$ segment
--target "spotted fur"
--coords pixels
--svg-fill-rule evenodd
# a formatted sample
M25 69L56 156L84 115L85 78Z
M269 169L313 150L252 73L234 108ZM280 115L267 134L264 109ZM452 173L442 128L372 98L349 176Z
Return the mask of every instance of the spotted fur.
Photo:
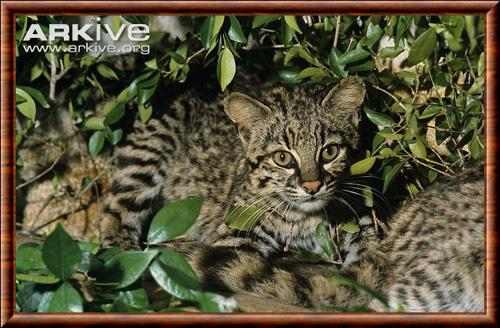
M346 178L352 152L360 140L357 132L358 110L363 101L365 90L359 78L347 78L330 91L323 87L293 88L275 87L263 92L259 101L237 92L208 103L188 93L178 98L160 118L150 120L146 125L137 122L136 131L130 135L125 146L116 152L116 169L113 176L112 195L108 201L101 227L104 243L117 242L127 248L139 246L151 216L162 205L174 200L200 195L206 198L199 218L190 232L193 239L222 246L238 246L248 244L257 249L261 255L268 256L281 250L286 246L290 249L315 251L319 248L314 237L316 226L325 219L324 208L334 195L338 185ZM252 206L262 209L260 220L251 234L238 234L228 228L223 221L224 215L232 208ZM281 149L294 155L296 164L287 169L273 163L273 154ZM322 163L319 157L323 148L331 144L339 148L337 157L329 163ZM312 197L301 188L301 183L316 180L324 184Z
M189 92L180 96L168 106L161 117L152 119L146 124L136 123L136 131L129 136L126 144L117 151L112 189L101 225L101 236L105 244L117 243L126 248L139 248L151 217L162 205L175 200L201 195L205 199L199 218L189 232L192 244L183 243L175 247L185 253L208 289L225 292L243 291L275 298L284 302L306 306L368 304L366 297L346 287L333 286L322 274L304 275L297 265L279 265L274 260L286 250L315 252L319 250L315 235L317 225L327 219L326 206L337 201L349 205L340 195L349 180L348 170L360 138L358 131L359 110L366 90L359 78L349 76L331 90L318 86L285 87L280 86L260 91L253 98L241 93L235 93L209 101ZM380 249L377 244L366 244L361 259L345 268L346 272L370 287L391 289L390 298L395 300L402 295L399 291L406 281L398 280L404 269L396 270L399 257L390 252L406 258L410 256L413 263L427 261L425 254L406 253L395 245L405 240L412 244L414 239L422 242L411 247L417 249L434 240L432 229L409 228L406 235L399 230L398 221L414 226L416 211L402 212L395 221L395 232ZM234 231L224 223L224 216L233 208L253 206L260 208L259 219L249 232ZM280 152L290 153L294 160L285 167L277 164L275 155ZM336 145L335 159L326 162L322 158L322 151L330 145ZM305 193L304 182L319 182L320 186L315 194ZM447 223L454 217L448 213L439 218L444 230L440 237L444 239ZM410 286L417 291L412 298L418 303L424 291L415 281ZM455 310L461 307L440 308L429 306L429 310ZM390 267L394 276L383 285ZM424 216L426 223L439 220L428 216ZM428 235L419 239L418 234L428 230ZM459 256L468 259L470 254L464 253ZM461 235L470 232L466 226ZM440 280L430 274L429 279ZM422 201L415 206L425 206ZM407 300L409 306L416 302Z

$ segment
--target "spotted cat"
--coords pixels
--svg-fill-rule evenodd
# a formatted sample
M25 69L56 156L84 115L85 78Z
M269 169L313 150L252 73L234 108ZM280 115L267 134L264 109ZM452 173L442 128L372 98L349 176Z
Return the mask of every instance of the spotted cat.
M115 153L116 163L111 192L101 224L101 236L105 244L117 243L126 248L141 247L145 230L152 215L164 204L179 199L201 195L205 200L199 217L188 236L197 243L178 245L178 249L186 254L208 289L224 292L243 291L274 298L287 303L313 307L325 304L347 305L368 302L365 297L347 288L333 286L324 275L302 275L299 265L280 265L274 260L285 252L318 252L321 248L316 239L317 224L328 222L328 213L335 213L335 203L350 206L341 193L349 188L349 169L359 144L359 110L365 97L365 88L360 78L347 77L330 90L324 86L276 87L260 90L257 98L236 92L207 101L191 92L186 92L168 105L163 115L144 124L136 123L135 132L129 135L126 144ZM360 260L346 268L343 272L376 289L383 286L385 270L397 262L389 256L391 252L389 245L381 247L376 243L367 245ZM244 209L252 206L259 208L259 220L248 233L229 228L224 222L224 217L236 208ZM404 240L405 233L395 233L384 245ZM396 276L389 288L396 288L397 296L402 283ZM413 223L415 213L399 214ZM416 256L403 250L397 245L400 256ZM417 290L434 288L411 285ZM430 311L448 310L429 306Z

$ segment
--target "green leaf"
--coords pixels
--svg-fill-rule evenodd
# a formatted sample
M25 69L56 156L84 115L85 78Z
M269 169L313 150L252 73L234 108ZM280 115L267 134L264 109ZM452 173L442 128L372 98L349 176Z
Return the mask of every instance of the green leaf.
M126 251L118 254L105 262L103 271L98 275L98 281L103 283L114 284L113 287L117 289L128 287L140 278L143 273L148 267L151 262L156 256L158 254L158 250L151 250L149 251Z
M393 119L387 115L382 113L371 110L369 108L365 107L363 109L367 116L369 120L378 126L390 126L394 124L395 123Z
M187 232L199 215L203 201L203 197L195 197L173 202L162 208L154 217L150 226L147 239L149 244L156 244L171 240Z
M235 75L236 69L236 65L234 57L232 53L228 48L224 48L219 57L217 66L218 78L222 91L224 91L229 84L233 79Z
M377 157L368 157L351 165L350 170L351 175L360 175L365 173L369 171L372 167L376 161Z
M372 208L374 204L373 199L373 192L371 187L367 186L363 189L364 201L364 203L366 207Z
M367 41L366 45L371 49L378 40L380 39L384 32L379 26L380 25L375 25L371 23L370 23L367 29L367 36L366 34Z
M55 293L55 290L51 290L44 292L40 300L37 312L48 312L50 304Z
M378 53L378 57L381 59L390 58L394 58L396 57L404 51L404 48L402 47L384 47L386 48L382 48Z
M398 134L390 132L383 132L381 131L377 134L388 140L393 140L391 141L397 140L401 140L403 139L403 135L402 134Z
M291 66L293 67L287 67L278 71L277 74L281 81L282 81L289 84L297 84L301 82L301 79L297 78L300 71L300 68L295 66Z
M383 304L386 309L389 309L389 305L385 296L367 287L360 284L354 280L346 276L340 275L331 276L328 280L331 283L336 285L353 287L354 288L369 296L373 299L377 299Z
M18 87L16 87L16 105L20 113L27 118L34 122L36 117L36 105L33 99L27 92L23 90Z
M341 55L340 51L336 48L332 48L332 49L329 55L328 60L330 67L337 77L342 78L347 77L347 71L344 70L344 65L340 65L339 63L339 59Z
M219 32L221 27L224 22L224 16L208 16L204 21L201 26L200 31L200 36L202 45L205 49L209 49L213 42L213 41Z
M484 73L484 53L483 51L479 57L477 68L477 72L478 76L482 76Z
M146 292L142 287L137 289L130 290L124 291L120 291L118 297L113 304L110 312L142 312L149 309L147 308L150 306L148 296Z
M42 252L39 245L35 243L27 243L18 247L16 251L16 272L26 272L31 270L35 270L45 268L45 264L44 264L42 256Z
M89 252L95 255L99 251L100 247L99 239L93 236L89 242L81 241L77 243L79 247L82 252ZM91 182L91 178L87 176L82 180L82 184L81 189L82 190L87 187L90 182Z
M383 190L384 194L390 184L393 180L396 175L401 172L402 171L400 171L402 167L406 162L406 160L404 160L396 164L386 172L384 174L384 179Z
M458 39L461 37L465 24L465 19L463 16L443 15L439 17L441 18L440 19L445 26L447 30L454 38Z
M424 159L427 157L426 147L424 143L418 138L417 137L416 142L412 143L409 143L408 145L411 151L417 158Z
M393 157L395 155L393 150L387 146L379 151L379 155L376 157L380 159L385 159L391 157Z
M290 44L295 36L296 31L287 24L282 24L281 26L282 36L283 42L285 46L291 45Z
M30 81L34 81L35 80L42 75L44 71L45 65L42 59L41 59L37 61L37 62L32 68L31 70Z
M195 273L191 267L183 257L182 255L171 249L162 249L161 254L151 265L149 269L154 280L166 291L170 294L180 299L193 301L198 299L201 290L201 286Z
M430 105L417 117L420 119L425 119L436 116L437 115L443 113L443 111L442 106L436 105Z
M122 16L125 20L131 23L136 24L144 24L148 25L149 23L149 16Z
M158 67L157 60L158 59L154 58L150 60L146 62L145 61L145 65L149 68L155 70L159 69Z
M232 16L229 17L230 21L230 28L228 32L228 35L230 39L236 42L242 43L246 43L247 41L245 37L240 24L236 17Z
M215 16L214 21L212 33L212 39L216 39L215 38L218 34L224 22L225 18L225 16Z
M119 121L124 116L125 112L125 106L123 103L119 103L107 114L105 119L103 123L105 124L103 125L111 125Z
M64 282L55 292L52 297L48 310L48 312L83 312L83 307L82 300L79 294L68 282Z
M66 280L70 278L76 270L81 260L81 252L77 244L66 232L60 224L58 224L52 233L45 239L42 250L43 259L48 269L56 276L62 280Z
M102 131L95 131L89 140L89 151L90 155L94 158L96 158L103 148L105 139L105 133Z
M143 123L147 123L151 117L153 112L153 108L151 105L147 107L141 104L139 104L138 107L139 117L141 122Z
M428 178L430 183L431 183L438 177L438 173L436 171L430 170L428 172Z
M374 65L372 61L370 60L361 64L348 67L348 71L351 73L357 72L368 71L373 71L374 67Z
M181 54L174 52L170 52L169 55L177 64L181 64L181 65L186 63L186 59Z
M115 71L106 64L102 63L101 63L97 65L97 70L99 74L105 78L110 79L119 80L118 76L117 76Z
M400 71L396 73L396 75L399 79L401 81L407 85L409 86L413 86L416 82L417 77L415 73L414 72L406 71Z
M343 65L361 60L366 58L370 56L370 54L368 51L361 49L354 49L352 50L347 52L342 55L338 58L338 64Z
M399 16L397 25L396 30L396 34L394 38L395 41L395 45L398 46L400 42L399 42L401 38L405 33L408 29L413 19L413 16Z
M110 141L112 145L117 145L121 140L123 136L123 131L122 129L118 129L113 131L112 132L111 136Z
M349 233L356 233L360 231L360 228L356 220L354 218L349 221L341 225L341 230L342 230Z
M325 259L325 257L320 254L315 253L307 251L303 251L299 252L294 252L293 257L293 259L300 262L309 263L317 263L326 262L330 259Z
M237 309L238 305L235 299L231 297L226 297L213 293L205 292L200 294L197 300L201 311L204 312L231 312Z
M117 102L127 102L131 100L136 96L138 92L139 84L151 77L154 74L158 72L155 70L150 70L140 75L140 76L133 80L131 84L119 94L117 98Z
M288 65L289 61L297 55L300 48L301 47L296 46L291 48L287 51L285 56L284 59L284 64L285 66Z
M481 146L479 142L479 138L477 134L478 133L475 133L468 145L468 148L470 152L472 157L476 160L480 160L483 159L483 151Z
M226 213L224 217L224 221L230 228L235 229L241 231L251 231L255 225L260 219L263 212L262 209L255 206L241 207L243 206L231 206L227 213Z
M212 33L214 21L215 20L214 16L210 16L206 18L205 19L200 28L200 35L202 46L206 49L210 48L210 46L212 43Z
M407 61L408 66L412 66L424 60L431 55L437 45L437 34L435 28L431 28L425 32L417 38L411 47Z
M25 274L21 273L17 273L16 276L16 280L23 281L32 282L38 284L50 284L48 285L54 284L60 281L61 280L57 277L53 275L49 275L34 273Z
M334 248L333 243L328 232L327 224L323 223L321 223L317 225L315 235L317 241L326 256L326 258L331 258L333 254Z
M33 283L28 282L21 284L16 294L16 301L21 307L20 311L25 312L36 312L42 299L44 294L50 292L51 287L38 285Z
M122 24L120 16L110 16L111 18L111 29L113 33L114 34L116 35L120 28Z
M98 253L98 258L105 262L107 262L112 258L117 255L121 253L122 251L119 247L115 246L111 246L113 247L103 249L99 252Z
M142 79L137 82L137 98L139 103L143 105L147 105L155 92L157 88L160 77L160 73L157 71L153 71L153 75L152 73L148 78Z
M273 21L277 20L281 17L279 16L255 16L252 23L252 29L254 29L261 26Z
M284 63L286 65L288 64L289 60L290 60L297 55L298 55L309 63L313 65L318 67L322 67L322 65L318 60L308 53L305 49L300 46L296 46L289 49L289 50L285 56Z
M104 130L105 128L104 121L105 123L105 118L103 117L98 117L94 116L86 119L85 120L82 125L85 128L91 130Z
M287 25L294 30L300 34L302 33L302 32L299 27L296 20L295 16L284 16L284 19Z
M82 251L82 259L78 268L78 271L81 272L87 273L93 271L97 272L103 269L104 269L104 265L102 261L95 256L95 255L88 251Z
M299 73L297 77L300 79L308 78L312 78L323 77L328 76L328 73L322 69L321 68L313 67L309 67L307 68L306 68Z

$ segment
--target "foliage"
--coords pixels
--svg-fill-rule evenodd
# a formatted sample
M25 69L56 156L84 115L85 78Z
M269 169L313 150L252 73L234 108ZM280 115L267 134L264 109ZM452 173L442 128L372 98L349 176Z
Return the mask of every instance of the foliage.
M235 300L215 294L201 291L201 285L194 271L181 254L171 249L152 246L161 243L171 241L175 236L185 233L198 215L202 198L191 198L172 203L158 212L152 223L148 240L150 247L143 251L123 251L117 248L102 248L97 241L83 242L74 241L59 224L46 239L42 246L34 243L23 244L17 250L16 262L17 310L25 312L146 312L183 311L193 306L204 311L218 312L236 310ZM144 273L149 273L154 281L167 293L158 299L154 298L153 289L149 285ZM168 220L174 214L178 220Z
M411 195L442 174L450 175L469 160L482 161L484 145L483 127L484 41L484 18L469 16L375 16L367 17L345 16L306 17L280 16L234 17L215 16L183 19L195 32L183 41L176 41L148 56L136 55L139 62L133 71L121 70L110 57L59 52L34 54L23 51L21 39L29 25L35 22L42 25L63 21L64 17L18 16L17 22L18 76L16 102L19 113L18 143L31 132L40 111L53 110L55 98L47 100L49 82L65 74L73 81L70 87L59 86L58 94L67 94L65 103L80 131L88 137L90 154L94 157L109 147L116 145L123 137L122 122L126 116L135 115L142 121L147 121L154 110L152 100L162 78L182 83L186 80L193 62L201 56L208 72L215 70L222 90L226 89L234 77L238 64L247 65L268 73L267 80L291 84L310 83L333 84L347 75L357 74L363 78L370 89L363 113L378 130L366 152L366 159L353 165L352 174L374 173L384 179L384 193L397 176L403 176L403 185ZM113 24L146 20L142 17L128 16L122 18L113 16ZM152 37L151 43L158 45L169 36L161 33L162 37ZM91 98L96 95L104 104L99 112ZM136 104L136 113L127 109L126 104ZM67 47L67 41L57 41Z
M70 21L66 16L16 16L17 76L16 96L17 124L16 143L19 149L49 112L61 107L67 109L78 132L87 140L89 154L94 158L110 153L125 136L129 119L147 122L156 110L154 101L165 82L169 85L187 84L195 68L213 76L222 91L229 89L237 73L264 76L267 83L278 82L293 85L319 83L329 88L346 76L358 74L364 81L368 92L362 112L363 131L367 131L362 158L351 166L351 175L362 177L368 174L380 178L382 192L388 197L412 196L441 175L452 175L466 165L478 165L484 158L484 16L271 16L239 17L230 16L184 17L178 19L191 31L184 40L172 40L166 31L152 31L150 40L139 44L151 46L151 53L120 55L56 52L26 52L22 38L31 24L40 24L45 32L50 24ZM156 215L148 235L150 248L142 252L122 252L116 249L101 249L97 243L74 242L59 226L46 240L42 248L30 243L19 247L17 260L18 305L22 311L169 311L174 307L179 310L186 304L197 304L198 308L219 310L216 300L225 300L222 296L199 292L199 282L183 257L173 251L156 249L154 244L171 240L186 230L199 213L199 200L192 199L184 203L173 204ZM336 250L331 229L318 226L317 237L322 247L322 254L297 254L297 259L310 262L333 261ZM258 208L240 209L231 212L226 221L230 226L244 231L254 224L259 212ZM139 278L143 272L149 272L158 285L173 297L165 303L152 303ZM111 16L114 31L129 22L149 24L152 19L138 16ZM368 187L362 190L365 207L373 209L380 194ZM340 231L358 233L357 217L341 224ZM90 300L86 297L87 283L96 288L97 298ZM58 40L50 44L67 48L70 42ZM116 280L103 282L103 272ZM179 216L186 216L185 225L180 225ZM121 277L111 275L118 267ZM18 161L18 171L22 171L22 162Z

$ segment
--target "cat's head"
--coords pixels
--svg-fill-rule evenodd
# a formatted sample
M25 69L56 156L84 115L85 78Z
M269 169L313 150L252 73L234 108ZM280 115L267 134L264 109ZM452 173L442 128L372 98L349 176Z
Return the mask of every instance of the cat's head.
M237 126L245 148L248 165L247 189L252 190L258 195L269 196L267 203L282 201L299 211L306 213L321 211L333 196L338 185L347 174L350 164L350 152L358 146L359 138L358 131L359 113L365 94L365 86L359 77L349 77L344 79L332 89L323 86L277 87L263 93L261 99L255 99L240 93L231 93L224 101L226 113Z

